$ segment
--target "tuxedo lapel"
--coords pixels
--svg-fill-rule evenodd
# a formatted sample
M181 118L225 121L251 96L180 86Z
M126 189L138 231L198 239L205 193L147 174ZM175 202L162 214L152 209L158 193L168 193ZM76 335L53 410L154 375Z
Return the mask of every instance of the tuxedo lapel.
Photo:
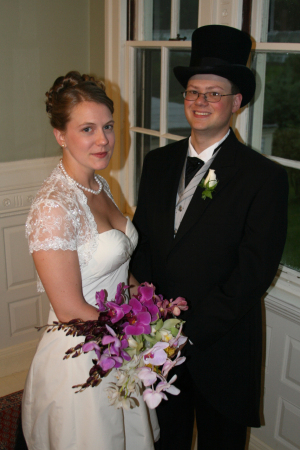
M170 248L170 250L176 245L195 223L197 223L207 208L214 208L214 200L222 190L238 171L238 167L236 165L236 154L237 148L235 144L237 140L232 130L229 136L228 136L218 154L212 163L209 169L214 169L217 177L218 182L217 186L212 195L213 199L206 198L205 201L202 197L203 188L198 186L189 205Z

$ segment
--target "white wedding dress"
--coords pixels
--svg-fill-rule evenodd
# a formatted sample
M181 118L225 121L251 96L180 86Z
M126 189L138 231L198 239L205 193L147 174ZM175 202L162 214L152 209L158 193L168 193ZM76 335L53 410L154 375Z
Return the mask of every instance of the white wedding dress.
M82 384L88 377L89 371L93 364L94 352L83 354L76 358L63 359L66 350L77 345L84 338L68 336L62 330L43 334L29 371L23 396L22 409L22 421L23 431L29 450L154 450L153 440L158 440L159 430L155 411L149 411L141 396L138 397L139 406L128 411L110 406L104 390L109 382L114 382L114 370L95 388L90 387L76 395L72 386ZM52 249L77 250L81 270L84 299L95 307L95 293L103 288L107 291L109 300L113 300L118 283L128 281L128 268L130 257L137 243L137 232L128 218L127 222L126 233L113 229L98 235L96 224L88 206L86 196L72 181L66 179L58 166L46 181L34 201L26 224L26 228L30 251ZM51 305L48 324L57 319ZM107 183L102 177L106 194L111 196ZM42 292L43 288L39 281L38 289Z

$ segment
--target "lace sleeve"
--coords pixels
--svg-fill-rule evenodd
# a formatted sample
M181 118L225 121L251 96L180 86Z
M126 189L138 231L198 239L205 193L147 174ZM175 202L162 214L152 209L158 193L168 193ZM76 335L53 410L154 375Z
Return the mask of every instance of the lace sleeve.
M28 238L30 254L34 251L51 249L56 250L60 249L65 250L77 250L77 238L76 240L78 224L74 212L67 209L65 205L64 205L56 199L45 199L37 200L32 206L26 222L26 237Z

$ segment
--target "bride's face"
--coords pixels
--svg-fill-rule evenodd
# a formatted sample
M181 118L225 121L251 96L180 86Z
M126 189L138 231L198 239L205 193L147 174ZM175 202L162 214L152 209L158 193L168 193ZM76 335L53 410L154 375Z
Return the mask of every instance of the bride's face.
M106 168L112 156L115 141L113 116L106 105L88 101L84 101L75 106L70 115L70 119L67 124L65 132L54 130L55 137L60 145L64 148L63 159L76 170L76 168L83 168L89 170L100 170Z

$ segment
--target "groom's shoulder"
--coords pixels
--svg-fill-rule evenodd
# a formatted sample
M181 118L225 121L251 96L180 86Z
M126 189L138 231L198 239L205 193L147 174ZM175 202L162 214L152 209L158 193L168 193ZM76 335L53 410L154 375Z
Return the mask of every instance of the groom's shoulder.
M151 164L155 164L159 162L160 164L171 159L176 158L177 154L179 156L183 152L187 152L188 146L188 138L187 138L171 143L163 147L160 147L150 151L146 156L144 162Z
M252 148L252 147L241 142L234 136L230 136L232 137L232 142L236 146L237 152L237 164L242 167L244 167L248 170L252 170L257 176L261 170L262 174L270 172L271 173L279 173L284 174L286 173L285 168L265 155L259 151Z

